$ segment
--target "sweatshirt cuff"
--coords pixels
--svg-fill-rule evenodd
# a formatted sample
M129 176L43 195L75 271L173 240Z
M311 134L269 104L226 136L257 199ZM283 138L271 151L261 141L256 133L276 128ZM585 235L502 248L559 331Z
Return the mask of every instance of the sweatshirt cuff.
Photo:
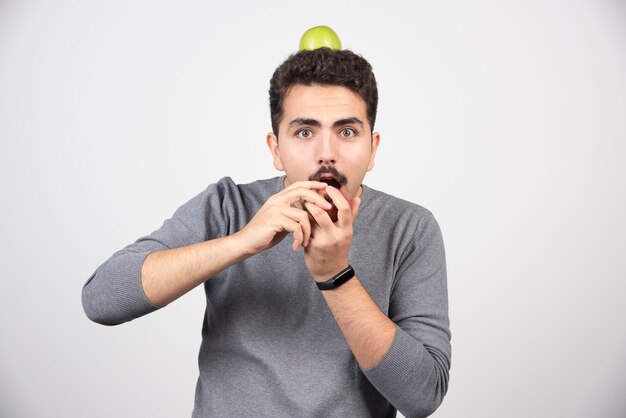
M399 327L396 324L396 334L391 346L378 364L372 368L362 371L370 381L380 392L382 388L390 387L397 387L407 380L414 369L418 358L418 352L424 349L420 343Z
M128 253L119 255L115 260L116 265L111 271L113 278L113 290L117 307L117 311L120 316L121 322L125 322L157 310L159 307L152 304L145 295L141 281L141 270L146 257L151 252L142 252L140 253Z
M442 401L445 390L441 394L441 389L438 385L434 361L431 355L422 343L411 336L405 331L396 325L397 332L391 347L376 366L363 372L372 385L399 411L405 416L427 416L433 413Z

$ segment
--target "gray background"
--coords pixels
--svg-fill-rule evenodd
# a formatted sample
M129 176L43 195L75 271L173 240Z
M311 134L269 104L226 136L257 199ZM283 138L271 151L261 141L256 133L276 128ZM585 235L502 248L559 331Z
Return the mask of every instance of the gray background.
M0 235L0 415L4 417L189 417L192 408L203 307L202 291L197 289L162 311L118 327L104 327L88 322L81 309L80 288L91 273L116 250L159 227L181 204L226 174L239 183L276 175L263 139L270 126L266 90L273 69L296 48L302 31L325 23L337 30L345 46L363 54L374 66L381 94L378 124L383 139L376 165L365 183L430 208L441 224L447 248L453 348L450 391L435 417L620 417L626 414L625 250L626 216L626 2L616 0L383 2L379 1L252 2L148 1L6 1L0 2Z

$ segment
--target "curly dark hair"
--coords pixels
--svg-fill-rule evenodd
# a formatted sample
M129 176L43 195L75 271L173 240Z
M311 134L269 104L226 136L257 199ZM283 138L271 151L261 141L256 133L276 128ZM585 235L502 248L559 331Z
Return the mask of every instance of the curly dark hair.
M361 96L366 103L367 115L370 126L373 131L377 111L378 97L377 84L370 63L359 55L349 50L341 50L337 51L326 48L321 48L314 50L303 50L291 55L276 69L270 81L269 97L272 127L274 134L278 137L278 129L283 113L283 103L290 87L295 84L309 85L327 85L342 86L350 89Z

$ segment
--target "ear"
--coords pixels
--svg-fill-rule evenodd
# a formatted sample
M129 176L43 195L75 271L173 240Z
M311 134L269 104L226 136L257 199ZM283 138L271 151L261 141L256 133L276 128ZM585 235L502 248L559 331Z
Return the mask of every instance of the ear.
M374 167L374 163L377 150L380 143L380 133L376 132L375 131L372 135L371 154L367 170L369 172Z
M273 132L269 132L266 137L266 143L272 155L273 159L273 164L276 169L280 171L284 171L284 169L280 156L278 145L278 139Z

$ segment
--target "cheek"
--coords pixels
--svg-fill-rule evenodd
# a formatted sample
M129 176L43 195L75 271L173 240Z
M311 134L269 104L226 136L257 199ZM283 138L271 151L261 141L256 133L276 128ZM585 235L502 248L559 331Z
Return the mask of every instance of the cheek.
M363 180L368 170L369 160L365 161L361 161L355 162L349 166L345 166L339 169L340 172L347 177L348 183L345 192L349 194L353 193ZM344 192L344 187L340 191Z
M308 152L305 147L291 147L284 149L281 153L281 159L284 166L289 170L295 173L308 173L307 169L311 164L311 159Z
M342 149L339 156L340 161L349 162L350 167L357 169L361 169L367 167L369 163L371 156L371 147L368 140L367 144L350 144L353 146L346 147Z

